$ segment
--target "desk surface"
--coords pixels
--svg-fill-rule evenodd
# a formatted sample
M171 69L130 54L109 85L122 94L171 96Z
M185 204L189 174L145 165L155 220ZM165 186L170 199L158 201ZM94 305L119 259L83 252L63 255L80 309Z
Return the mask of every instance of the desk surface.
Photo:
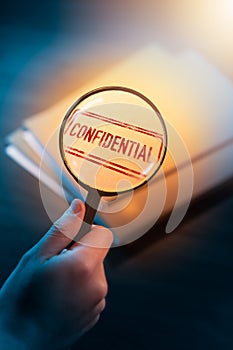
M165 235L162 222L151 229L149 233L133 244L112 250L107 258L106 267L109 283L109 291L106 308L98 325L81 339L72 349L164 349L230 349L233 345L232 327L233 321L233 284L232 280L233 268L233 218L232 214L233 198L232 179L227 183L198 199L193 203L182 225L171 235ZM67 86L71 76L67 73L62 77L61 70L68 65L67 58L62 55L57 38L61 38L61 2L50 1L43 3L34 23L33 18L24 25L23 21L30 16L29 2L23 1L22 11L16 21L7 8L1 28L3 40L1 41L0 90L2 99L0 126L0 204L0 284L6 278L24 252L36 242L51 225L40 199L38 181L4 155L4 136L21 124L23 119L55 102L62 96L62 91L58 89L51 99L43 90L44 85L59 83L54 77L58 71ZM51 16L52 20L49 24L40 24L44 11L46 9L47 17ZM44 77L49 75L53 81L45 82ZM72 83L66 90L73 89ZM43 57L48 57L45 63Z

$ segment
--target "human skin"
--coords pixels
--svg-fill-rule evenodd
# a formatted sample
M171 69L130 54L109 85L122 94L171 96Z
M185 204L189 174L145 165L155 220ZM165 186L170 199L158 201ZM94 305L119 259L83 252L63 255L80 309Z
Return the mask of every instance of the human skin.
M0 348L14 350L64 349L72 344L84 333L96 324L105 306L105 299L107 292L107 284L103 262L112 242L112 234L110 230L100 226L93 226L90 232L78 243L73 244L68 250L65 249L76 235L81 226L85 211L84 203L75 199L62 217L58 219L43 238L23 256L19 263L0 290Z

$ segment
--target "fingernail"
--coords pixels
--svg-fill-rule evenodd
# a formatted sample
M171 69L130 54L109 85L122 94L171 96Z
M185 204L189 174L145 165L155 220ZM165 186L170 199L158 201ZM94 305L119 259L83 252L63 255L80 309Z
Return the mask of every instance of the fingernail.
M81 201L78 199L74 199L71 204L70 206L73 212L73 213L78 214L81 210Z

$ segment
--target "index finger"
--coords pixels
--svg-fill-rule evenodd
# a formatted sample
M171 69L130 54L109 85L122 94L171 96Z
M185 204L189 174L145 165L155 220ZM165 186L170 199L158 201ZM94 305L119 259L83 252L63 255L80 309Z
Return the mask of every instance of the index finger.
M86 259L95 265L102 262L106 256L110 248L113 241L113 236L112 232L108 229L102 226L92 226L91 231L84 236L80 241L76 243L70 248L70 252L71 256L78 254L80 258Z

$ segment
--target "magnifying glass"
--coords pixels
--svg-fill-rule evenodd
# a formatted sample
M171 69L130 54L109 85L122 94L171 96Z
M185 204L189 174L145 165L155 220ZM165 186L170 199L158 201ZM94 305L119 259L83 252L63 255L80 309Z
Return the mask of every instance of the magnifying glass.
M73 241L78 241L90 230L102 196L108 197L131 191L144 185L157 173L165 158L167 146L167 130L163 119L158 109L147 97L133 89L119 86L107 86L90 91L79 98L70 108L67 112L60 128L59 139L60 153L66 168L72 176L87 192L85 203L86 209L85 216L81 228Z

